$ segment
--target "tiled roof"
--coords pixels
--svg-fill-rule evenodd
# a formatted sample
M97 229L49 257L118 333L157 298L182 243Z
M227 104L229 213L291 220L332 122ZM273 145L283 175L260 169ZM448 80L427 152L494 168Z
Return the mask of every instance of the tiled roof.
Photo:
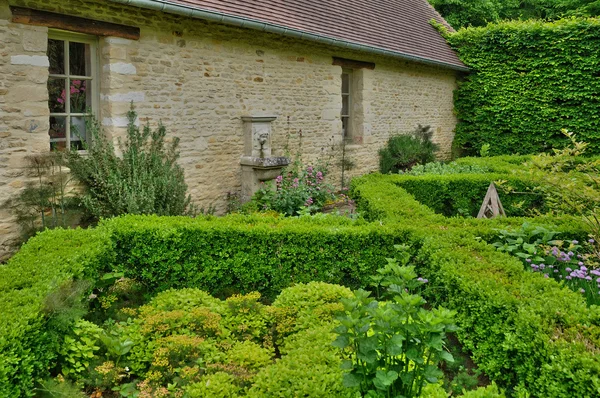
M217 12L231 16L278 26L338 40L371 47L405 56L461 69L466 68L441 35L428 22L433 19L448 26L443 19L426 0L235 0L158 0L158 2L183 5L194 9Z

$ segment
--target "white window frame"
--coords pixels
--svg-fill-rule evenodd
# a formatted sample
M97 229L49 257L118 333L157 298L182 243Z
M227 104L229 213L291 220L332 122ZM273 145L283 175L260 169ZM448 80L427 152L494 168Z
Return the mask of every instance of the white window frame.
M65 112L50 112L50 117L65 117L65 130L66 150L71 150L71 117L90 117L94 115L99 118L100 89L99 78L99 63L100 59L98 50L99 46L99 42L98 37L84 34L60 30L49 29L48 34L48 40L59 40L67 43L64 48L64 74L49 74L49 78L65 79L65 92L69 93L66 97L65 106ZM68 42L71 41L90 45L90 76L84 76L70 75L69 50ZM91 87L92 91L91 98L91 113L83 113L71 112L70 94L70 80L80 80L91 81ZM50 138L50 146L52 151L52 142L63 142L58 139L54 139ZM88 145L91 138L87 135Z
M351 133L352 131L352 113L353 103L352 105L353 95L353 70L344 68L342 71L342 82L345 74L348 76L348 89L345 94L343 88L343 82L341 85L342 105L345 97L349 98L348 99L347 104L347 113L348 114L344 115L343 110L343 105L341 110L342 130L342 136L344 140L350 140L353 138ZM346 128L344 128L344 119L346 122Z

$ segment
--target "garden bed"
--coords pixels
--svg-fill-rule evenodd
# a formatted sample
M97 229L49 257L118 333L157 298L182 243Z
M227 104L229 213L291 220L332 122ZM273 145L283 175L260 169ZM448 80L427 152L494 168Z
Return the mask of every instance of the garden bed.
M525 272L520 261L485 243L498 236L497 228L523 224L524 218L485 220L447 218L420 203L398 184L398 176L369 175L353 181L353 195L359 211L368 221L327 216L284 219L257 215L245 216L186 218L128 216L105 221L95 230L47 231L32 239L4 266L0 282L0 308L6 320L0 327L0 396L29 396L38 382L46 377L59 354L63 334L48 333L48 327L58 318L68 330L82 314L75 311L61 311L55 298L71 286L77 294L68 295L71 305L89 295L89 289L99 289L102 281L120 275L134 279L148 292L159 292L174 287L201 288L220 297L257 291L268 301L275 299L282 290L295 283L318 281L343 284L351 288L368 286L373 272L394 252L393 246L401 243L411 245L418 273L429 280L429 288L424 293L432 305L442 305L456 311L459 330L456 335L479 369L510 391L529 391L539 396L566 397L598 396L597 388L590 380L600 377L600 361L597 356L600 319L596 310L586 306L583 297L538 274ZM571 239L586 239L586 233L581 223L572 217L528 219L541 224L552 222L557 229ZM91 285L71 284L73 280L89 280Z

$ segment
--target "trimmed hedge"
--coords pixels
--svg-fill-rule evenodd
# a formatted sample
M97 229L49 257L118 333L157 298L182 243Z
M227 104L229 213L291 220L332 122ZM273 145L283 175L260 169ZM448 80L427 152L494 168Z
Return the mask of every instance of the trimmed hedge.
M353 181L352 191L361 212L371 223L332 217L302 217L293 219L256 216L205 217L196 219L143 216L126 216L106 221L94 230L47 231L30 240L2 269L0 276L0 308L4 321L0 326L0 396L31 396L35 380L44 376L56 355L56 338L46 330L45 302L47 295L74 278L97 280L103 272L122 271L144 283L149 289L160 290L172 287L199 287L221 295L257 290L270 299L290 284L315 280L344 284L350 287L366 286L370 275L394 253L393 244L411 243L421 268L417 271L430 280L429 300L457 311L462 330L459 336L462 343L471 350L479 367L506 387L522 386L540 396L565 397L598 396L600 383L600 359L596 353L600 345L600 313L596 307L587 308L582 297L539 275L525 272L517 260L476 239L494 239L494 228L520 225L526 218L486 220L446 218L419 202L398 184L399 176L367 175ZM571 217L527 219L544 224L550 221L570 237L585 237L581 221ZM464 175L469 182L473 175Z
M415 202L406 191L398 186L396 176L369 175L353 181L352 193L358 197L360 208L369 218L408 223L419 223L422 231L414 231L422 238L418 254L419 273L430 280L428 295L429 301L458 311L459 339L473 354L473 358L480 368L494 380L509 388L521 385L536 396L567 397L594 397L600 394L600 358L596 353L600 347L600 312L597 307L588 308L583 297L538 274L524 272L521 262L476 239L476 237L492 238L496 233L493 228L520 225L525 220L542 224L552 220L557 229L570 236L580 238L586 235L581 222L572 217L552 218L506 218L491 220L463 219L447 219L441 224L438 216L427 211L426 207Z
M362 223L336 217L289 219L255 216L206 217L194 219L183 217L124 216L103 222L98 228L86 230L53 230L44 232L33 238L5 265L0 267L0 311L2 318L0 325L0 397L32 396L35 381L45 377L56 355L57 337L46 329L48 317L44 310L46 297L74 279L99 280L103 273L118 270L143 282L149 289L162 290L171 287L199 287L224 295L236 292L260 291L265 297L272 298L284 288L295 282L326 281L357 287L394 253L393 245L406 242L412 235L406 230Z
M14 257L5 265L0 267L0 311L2 322L0 322L0 396L5 397L31 396L35 380L45 376L51 363L56 358L57 338L46 329L47 318L44 314L45 299L49 294L74 278L89 279L97 279L97 269L112 261L109 237L104 230L55 230L42 233L28 241Z
M198 287L220 296L238 292L258 291L267 298L273 298L284 288L299 282L319 281L342 284L357 289L394 251L393 245L409 241L410 237L408 230L356 223L343 218L326 217L321 221L310 218L298 219L245 216L212 217L192 219L185 217L169 218L153 216L125 216L103 223L101 227L110 229L116 252L116 269L140 281L152 290L162 290L173 287Z
M463 29L447 35L447 39L462 60L472 71L459 86L455 96L455 107L459 121L456 128L455 145L467 154L477 154L483 144L490 144L490 154L538 153L566 146L570 141L560 133L565 128L576 133L579 139L590 143L588 154L600 154L600 142L596 139L600 124L600 55L597 50L600 43L600 20L592 18L562 20L550 23L539 21L515 21L492 24L485 27Z

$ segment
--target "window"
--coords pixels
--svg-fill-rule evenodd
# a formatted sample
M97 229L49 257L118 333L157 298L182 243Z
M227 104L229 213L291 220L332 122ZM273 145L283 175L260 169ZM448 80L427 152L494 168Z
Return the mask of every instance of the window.
M80 150L85 149L89 141L89 137L86 131L86 118L89 118L96 109L98 101L98 80L96 74L97 50L97 39L91 36L58 32L50 32L49 36L47 53L50 63L48 84L50 119L50 150L63 150L67 149Z
M342 97L342 108L341 115L342 125L343 139L351 139L351 130L352 108L352 70L342 69L342 87L341 91Z

